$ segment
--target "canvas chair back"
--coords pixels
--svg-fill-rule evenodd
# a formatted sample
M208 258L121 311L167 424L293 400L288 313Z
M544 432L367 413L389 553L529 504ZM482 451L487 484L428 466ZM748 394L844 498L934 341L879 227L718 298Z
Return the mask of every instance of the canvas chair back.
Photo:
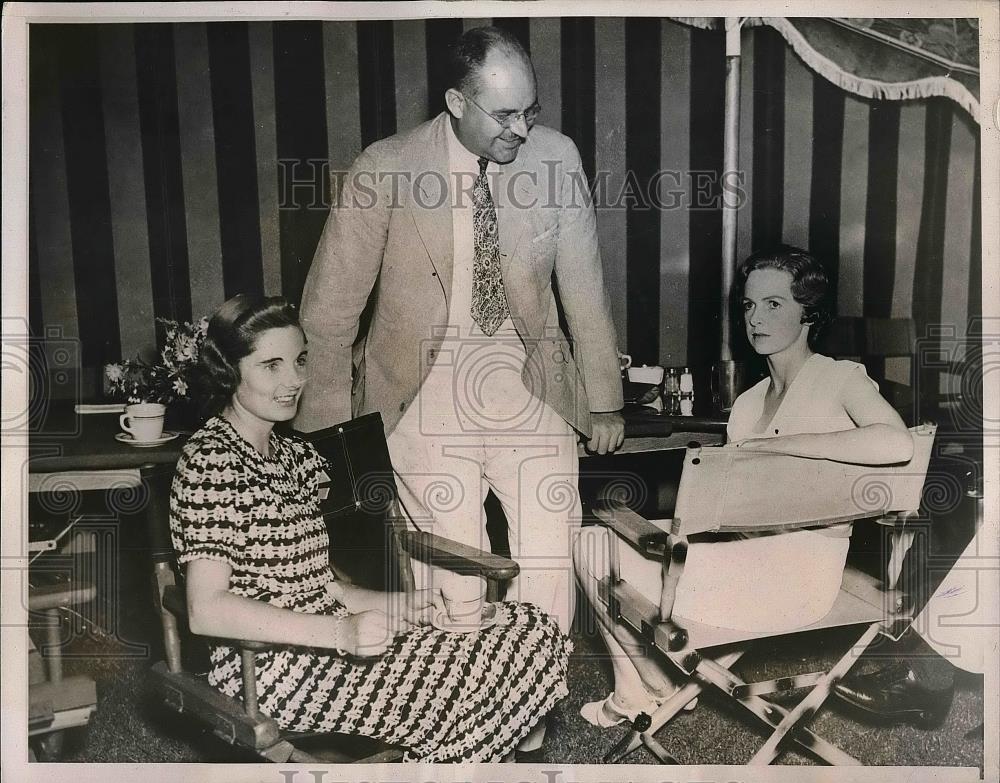
M766 532L824 526L896 512L918 511L936 428L933 424L910 428L915 450L910 461L900 465L867 466L726 448L689 448L686 453L671 528L673 535L687 536L704 532Z
M320 504L330 539L331 565L340 577L360 586L385 591L412 590L412 577L408 558L400 547L395 533L403 524L399 516L395 481L380 414L372 413L344 423L304 435L325 459L327 477L320 485Z

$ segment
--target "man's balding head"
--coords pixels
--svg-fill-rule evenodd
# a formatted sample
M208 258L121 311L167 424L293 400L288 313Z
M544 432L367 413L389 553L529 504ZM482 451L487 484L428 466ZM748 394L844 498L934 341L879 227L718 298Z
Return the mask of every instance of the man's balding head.
M471 29L465 32L454 42L449 51L447 87L456 89L474 96L478 90L478 79L481 67L490 54L498 54L521 62L533 71L529 56L515 36L504 29L492 26L486 26Z

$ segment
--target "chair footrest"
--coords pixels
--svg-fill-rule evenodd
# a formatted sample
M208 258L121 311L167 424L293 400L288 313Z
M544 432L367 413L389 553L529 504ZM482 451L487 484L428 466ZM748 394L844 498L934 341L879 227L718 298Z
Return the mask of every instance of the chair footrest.
M188 672L169 672L162 661L152 667L151 676L156 687L164 696L169 707L178 712L194 715L209 724L216 735L229 743L251 748L259 752L264 751L282 739L280 728L272 718L262 715L256 718L248 714L240 702L217 691L202 678Z

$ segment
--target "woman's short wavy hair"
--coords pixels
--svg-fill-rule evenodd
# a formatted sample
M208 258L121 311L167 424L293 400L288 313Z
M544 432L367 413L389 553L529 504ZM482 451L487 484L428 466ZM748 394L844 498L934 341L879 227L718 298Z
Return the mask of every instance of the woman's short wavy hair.
M209 414L218 412L229 403L240 382L239 361L254 351L258 336L267 330L292 326L301 329L297 311L287 300L279 296L269 297L239 294L224 302L211 317L199 356L199 377L205 412Z
M792 276L791 291L794 300L804 307L802 322L810 325L808 338L810 346L814 346L823 330L833 320L834 312L830 280L824 265L814 256L805 250L789 245L781 244L754 253L744 260L738 269L737 278L738 293L737 302L742 300L747 280L752 271L760 269L779 269L787 272Z

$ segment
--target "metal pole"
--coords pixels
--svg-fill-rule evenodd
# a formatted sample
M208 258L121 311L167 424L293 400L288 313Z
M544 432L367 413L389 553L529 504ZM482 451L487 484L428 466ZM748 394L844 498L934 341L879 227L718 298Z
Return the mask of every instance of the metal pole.
M723 176L730 176L739 169L739 147L741 47L740 38L742 19L735 17L725 17L726 41L726 72L724 138L724 155ZM729 194L722 190L722 299L720 360L732 361L731 340L732 332L730 299L732 286L735 278L738 204L734 194Z

